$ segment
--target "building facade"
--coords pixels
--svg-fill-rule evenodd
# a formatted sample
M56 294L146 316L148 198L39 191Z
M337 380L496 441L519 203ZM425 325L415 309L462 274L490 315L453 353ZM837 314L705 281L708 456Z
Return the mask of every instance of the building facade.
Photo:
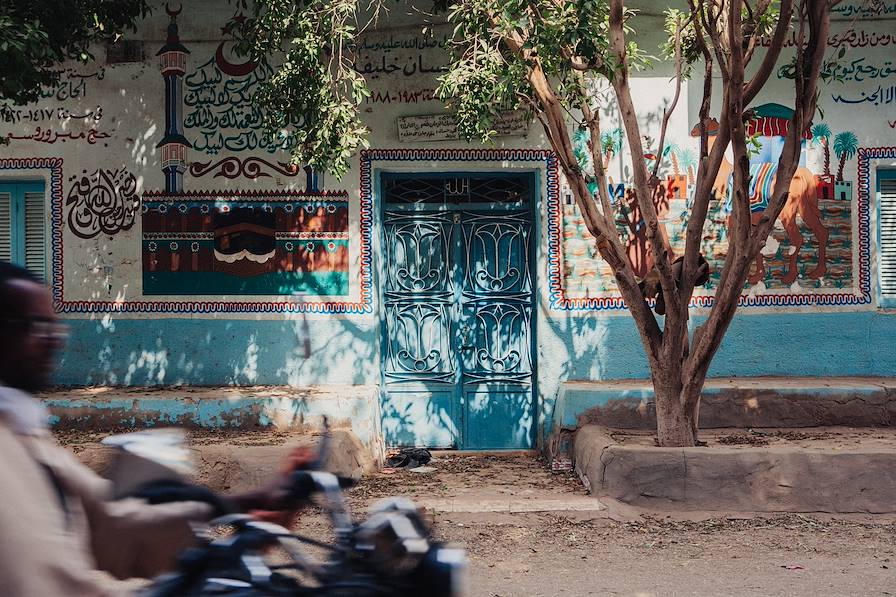
M415 18L396 11L358 39L355 68L367 78L372 92L362 109L371 130L370 149L359 153L342 180L288 162L294 136L266 134L251 95L276 69L237 57L223 28L245 3L210 1L159 7L126 42L97 50L97 62L64 66L59 83L32 106L0 106L0 132L10 143L0 147L0 257L26 264L49 282L56 308L73 328L56 381L63 386L290 385L327 397L373 396L387 443L476 448L526 448L552 428L557 398L565 382L648 378L648 369L638 335L605 263L600 260L539 126L511 113L498 124L494 146L462 142L434 92L447 60L451 26L437 24L425 36ZM740 310L711 369L711 376L892 376L896 371L896 124L896 2L838 5L828 45L836 63L826 64L817 116L804 136L802 160L787 204L744 289ZM702 85L686 82L664 155L631 156L612 104L606 109L606 162L629 257L641 275L649 267L645 233L626 189L632 159L663 160L664 197L657 206L673 248L681 248L697 159L696 123ZM793 99L785 60L755 104L752 202L759 213L771 187ZM728 161L723 166L703 244L713 275L692 301L696 322L710 306L726 248ZM667 65L632 80L648 147L656 147L661 110L673 93ZM662 16L646 9L638 22L647 46L658 43Z

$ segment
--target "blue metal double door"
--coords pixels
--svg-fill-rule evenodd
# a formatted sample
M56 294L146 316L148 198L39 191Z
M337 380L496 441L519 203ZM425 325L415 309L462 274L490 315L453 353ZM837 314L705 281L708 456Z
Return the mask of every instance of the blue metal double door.
M534 394L534 288L532 272L532 209L535 186L530 175L501 176L440 174L429 176L382 175L380 183L383 206L383 369L382 404L384 434L389 445L473 449L525 449L533 446L536 412Z

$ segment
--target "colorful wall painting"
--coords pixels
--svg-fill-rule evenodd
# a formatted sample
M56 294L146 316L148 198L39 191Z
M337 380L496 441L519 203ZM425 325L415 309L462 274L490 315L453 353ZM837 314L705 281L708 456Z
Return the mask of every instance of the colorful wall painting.
M857 247L853 235L857 209L868 209L855 203L852 180L844 180L844 165L859 152L857 135L848 131L833 134L829 126L821 122L804 133L803 154L785 206L767 242L750 271L741 304L752 306L776 306L810 304L850 304L867 301L854 266ZM558 309L614 309L623 307L610 267L601 259L570 192L548 210L553 223L549 231L549 254L557 252L556 266L549 273L558 290L551 295L551 306ZM754 107L756 117L749 123L748 133L757 141L751 155L751 210L756 223L767 205L791 110L775 103ZM668 152L670 168L653 201L661 221L666 224L669 244L675 254L682 254L695 173L694 161L696 138L688 144L676 145ZM727 254L731 163L725 158L715 185L701 249L712 267L710 280L705 287L697 290L694 306L709 306ZM617 226L637 276L643 276L653 267L644 226L632 193L621 183L612 183L609 189L611 198L617 205ZM808 152L824 152L824 168L812 173L806 165ZM832 175L831 152L837 160Z
M144 194L142 219L143 293L149 295L298 295L335 296L349 294L348 246L348 195L331 193L314 195L302 193L264 194L233 194L205 192L176 195Z

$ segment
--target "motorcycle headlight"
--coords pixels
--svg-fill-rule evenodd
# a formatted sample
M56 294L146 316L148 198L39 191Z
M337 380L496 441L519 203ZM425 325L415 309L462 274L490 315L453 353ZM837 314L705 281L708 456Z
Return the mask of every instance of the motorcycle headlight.
M424 594L428 597L466 597L470 596L469 587L469 574L468 563L464 550L458 547L434 546L429 552L415 574L415 583L418 589L417 594Z

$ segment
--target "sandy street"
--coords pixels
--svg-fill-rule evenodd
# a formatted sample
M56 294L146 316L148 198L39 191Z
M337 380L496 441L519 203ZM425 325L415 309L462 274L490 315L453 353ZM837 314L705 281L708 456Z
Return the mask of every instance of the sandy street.
M471 561L472 596L507 597L572 595L667 596L896 596L896 524L891 520L855 516L845 520L823 516L782 515L767 517L726 516L715 514L690 515L689 519L642 515L604 504L588 496L578 479L570 473L553 473L532 454L474 455L441 452L422 473L401 469L376 473L348 491L348 499L357 517L373 502L385 496L407 495L427 509L438 538L466 546ZM248 446L283 446L309 438L253 433L220 435L204 433L192 437L193 447L214 444L219 450L249 453ZM299 533L317 537L326 536L328 526L319 508L305 510L295 526ZM84 455L103 435L68 432L59 437L76 452ZM200 478L216 488L227 488L219 473L229 467L217 465L200 468Z

